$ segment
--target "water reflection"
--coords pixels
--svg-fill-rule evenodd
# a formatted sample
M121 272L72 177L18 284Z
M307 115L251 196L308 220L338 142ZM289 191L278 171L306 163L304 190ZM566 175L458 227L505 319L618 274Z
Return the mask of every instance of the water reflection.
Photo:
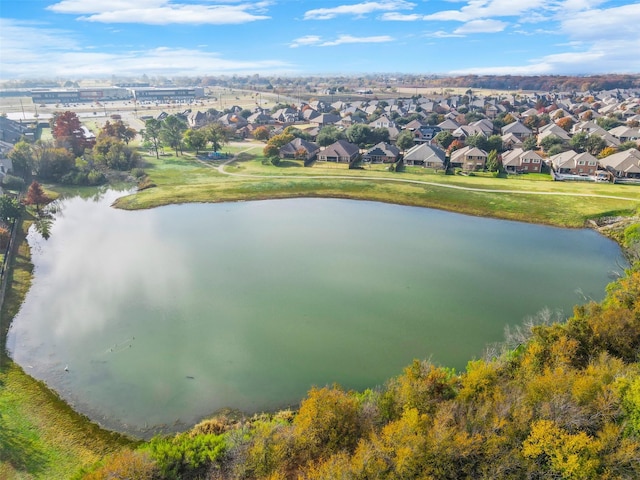
M118 193L108 192L96 202L75 198L62 202L48 241L30 231L35 275L33 285L11 329L8 344L13 358L35 376L44 379L80 410L110 427L137 432L154 425L187 425L220 408L229 407L250 412L295 404L311 386L337 382L355 390L373 386L396 374L414 358L427 358L458 369L482 353L485 344L501 340L505 324L516 323L545 307L569 311L578 299L576 288L595 299L603 297L608 271L617 269L618 246L591 231L566 230L456 215L432 210L363 202L317 199L174 206L131 213L108 208Z

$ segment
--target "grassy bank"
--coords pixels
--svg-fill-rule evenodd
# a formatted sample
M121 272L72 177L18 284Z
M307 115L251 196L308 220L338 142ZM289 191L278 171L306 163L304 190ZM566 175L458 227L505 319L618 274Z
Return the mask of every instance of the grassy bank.
M276 198L321 197L349 198L434 208L467 214L567 227L583 227L587 220L607 216L634 215L640 203L640 187L590 183L553 182L542 176L498 178L488 175L467 176L443 174L420 168L411 168L402 173L388 172L384 165L374 165L361 170L350 170L344 165L318 163L311 168L302 166L300 162L287 161L278 167L266 165L255 146L251 151L240 155L240 159L223 167L226 175L217 171L220 162L202 162L189 155L148 158L147 172L156 187L120 199L116 205L121 208L132 209L150 208L173 203L200 202L217 202Z
M8 480L19 479L70 479L77 472L92 465L108 454L130 445L134 442L124 436L103 430L83 416L78 414L44 384L32 378L6 356L4 348L9 321L15 316L31 284L32 270L29 248L25 240L29 223L25 222L19 237L19 249L11 272L12 280L1 315L2 341L0 368L0 478Z

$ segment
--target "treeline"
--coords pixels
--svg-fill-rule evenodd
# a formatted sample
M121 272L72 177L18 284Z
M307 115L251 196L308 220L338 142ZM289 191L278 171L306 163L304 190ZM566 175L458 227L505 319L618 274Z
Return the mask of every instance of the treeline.
M383 387L363 392L345 391L337 385L312 389L296 411L257 416L249 420L233 420L222 417L203 422L188 432L169 437L158 437L134 451L128 450L104 460L86 479L126 478L153 479L399 479L626 479L640 477L640 272L637 268L608 287L605 301L576 307L573 315L566 323L554 323L551 314L541 314L537 319L507 333L506 343L487 352L484 359L471 361L462 374L418 359Z
M469 75L454 77L430 78L426 80L426 86L442 88L448 87L505 90L567 91L591 91L640 88L640 75L626 75L604 74L603 75L581 76L557 76L553 75L531 76L487 76Z

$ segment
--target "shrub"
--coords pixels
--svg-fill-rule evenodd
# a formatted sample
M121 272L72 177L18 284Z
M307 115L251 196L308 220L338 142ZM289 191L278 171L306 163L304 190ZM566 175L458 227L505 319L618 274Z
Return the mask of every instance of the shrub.
M25 181L20 177L8 174L3 177L2 182L2 187L9 190L20 191L24 190L25 186Z
M162 478L171 479L182 479L199 478L213 462L221 460L227 448L224 436L210 434L191 436L187 434L179 434L174 437L156 437L149 442L148 446L151 457L155 461L162 474Z

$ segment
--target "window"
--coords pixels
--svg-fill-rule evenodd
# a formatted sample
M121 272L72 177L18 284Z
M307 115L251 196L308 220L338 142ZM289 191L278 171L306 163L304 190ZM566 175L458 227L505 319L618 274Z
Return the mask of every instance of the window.
M581 160L576 163L579 165L585 165L585 161L583 160ZM580 171L582 171L581 169Z
M596 164L597 163L593 161L589 161L588 164L590 166L595 166Z
M532 163L537 164L541 163L540 162L540 159L532 159Z

